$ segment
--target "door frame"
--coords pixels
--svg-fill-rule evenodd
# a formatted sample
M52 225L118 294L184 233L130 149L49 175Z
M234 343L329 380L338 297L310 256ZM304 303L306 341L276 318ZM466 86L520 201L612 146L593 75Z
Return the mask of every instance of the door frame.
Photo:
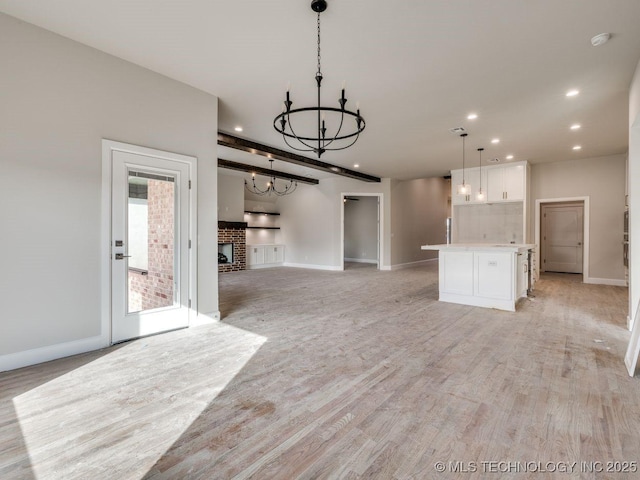
M546 241L543 234L548 235L549 233L546 228L546 221L544 220L543 213L546 215L547 209L561 208L565 207L579 209L582 216L580 220L584 224L584 202L574 202L560 203L554 202L552 203L541 203L540 208L541 221L540 226L540 238L541 236L539 247L541 259L539 263L539 267L542 272L542 266L546 266L547 257L542 257L542 251L546 245ZM584 275L583 269L584 267L584 237L578 244L580 248L580 254L582 258L580 265L580 272L571 272L567 271L563 273L572 273ZM583 226L580 226L580 234L584 235L584 230ZM562 272L562 270L550 270L557 272ZM547 271L545 267L545 272Z
M541 261L541 244L540 240L541 226L541 208L542 204L548 204L574 202L583 202L583 283L600 283L591 281L589 274L589 256L590 246L589 231L590 219L589 196L581 197L570 197L543 199L535 199L535 243L537 247L535 251L536 259L536 274L539 278Z
M353 193L343 192L340 197L341 213L341 220L340 224L341 228L340 245L340 266L339 270L344 270L344 211L345 197L355 197L359 196L366 197L378 197L378 256L377 269L381 271L384 264L384 250L383 246L384 242L383 229L384 221L383 214L384 210L383 205L383 193L367 193L355 192Z
M101 213L101 229L100 233L101 241L101 260L100 264L101 274L101 336L105 345L112 345L111 318L111 283L112 277L111 264L112 180L112 152L117 151L178 162L186 164L189 168L189 177L191 184L189 192L189 237L191 245L188 264L189 272L189 281L188 292L191 302L189 310L189 326L193 326L197 315L197 240L197 158L194 157L106 139L102 139L102 182Z

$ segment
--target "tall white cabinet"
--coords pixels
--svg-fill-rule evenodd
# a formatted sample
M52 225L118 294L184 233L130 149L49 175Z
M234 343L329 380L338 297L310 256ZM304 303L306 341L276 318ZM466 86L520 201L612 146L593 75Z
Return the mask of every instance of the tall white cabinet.
M451 175L452 232L452 242L457 243L471 243L522 244L530 241L528 212L529 206L528 196L530 169L527 161L495 165L483 166L481 172L478 167L465 169L464 174L466 183L471 185L472 192L468 195L457 195L457 186L462 183L462 170L452 170ZM476 198L481 185L485 196L481 201Z

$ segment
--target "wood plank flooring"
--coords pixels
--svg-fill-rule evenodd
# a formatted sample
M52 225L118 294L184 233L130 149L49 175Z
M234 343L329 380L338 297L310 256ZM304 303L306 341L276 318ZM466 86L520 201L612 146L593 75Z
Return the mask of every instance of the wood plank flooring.
M575 275L546 274L537 285L534 299L524 301L514 313L437 302L437 264L382 273L369 266L353 265L343 273L282 268L231 273L220 276L222 323L137 340L101 351L0 374L0 479L311 479L640 478L639 473L606 473L598 470L624 469L624 462L640 462L640 379L627 377L623 359L629 334L625 329L627 297L626 288L581 284ZM444 471L439 473L435 462L444 462Z

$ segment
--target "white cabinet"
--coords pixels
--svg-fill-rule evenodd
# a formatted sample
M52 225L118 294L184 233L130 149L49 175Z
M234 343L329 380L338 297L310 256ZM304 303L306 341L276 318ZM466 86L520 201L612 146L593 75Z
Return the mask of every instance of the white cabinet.
M527 295L527 291L529 283L528 252L522 252L517 254L516 286L516 294L517 298L524 297Z
M527 296L528 282L528 250L532 249L534 245L510 245L498 246L474 244L450 244L448 245L422 246L422 250L439 250L439 300L449 302L511 311L515 311L517 301Z
M253 246L247 245L247 266L263 265L265 262L265 250L263 246Z
M276 266L284 263L284 245L247 245L247 266L249 269L258 268L263 268Z
M452 204L456 205L482 203L486 203L486 197L482 200L477 200L477 195L479 192L481 184L482 186L483 192L486 192L486 169L482 168L482 183L480 182L481 178L480 168L470 168L464 170L464 177L465 183L471 186L471 190L470 194L464 195L457 195L457 186L461 184L463 179L462 170L456 170L452 171L451 179L452 197Z
M281 245L266 245L265 248L265 264L284 263L284 247Z
M486 182L487 198L487 202L502 202L523 201L525 198L525 183L526 179L524 162L519 164L491 167L487 169L487 178Z

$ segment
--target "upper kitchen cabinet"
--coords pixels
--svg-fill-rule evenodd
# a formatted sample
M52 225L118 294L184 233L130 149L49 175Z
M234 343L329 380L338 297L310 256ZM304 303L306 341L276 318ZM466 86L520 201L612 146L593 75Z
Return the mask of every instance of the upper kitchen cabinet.
M526 180L527 162L519 162L511 164L499 166L494 166L486 168L487 174L486 188L487 192L487 202L491 203L500 202L505 202L524 201L526 197Z
M457 186L462 183L463 176L462 174L462 170L455 170L451 172L452 204L457 205L482 203L486 203L486 197L482 200L478 200L477 197L481 185L486 195L486 185L487 179L486 174L486 170L484 167L480 175L480 168L468 168L470 169L465 169L464 174L465 183L471 186L471 193L464 195L457 194ZM482 175L482 184L481 181L481 175Z

